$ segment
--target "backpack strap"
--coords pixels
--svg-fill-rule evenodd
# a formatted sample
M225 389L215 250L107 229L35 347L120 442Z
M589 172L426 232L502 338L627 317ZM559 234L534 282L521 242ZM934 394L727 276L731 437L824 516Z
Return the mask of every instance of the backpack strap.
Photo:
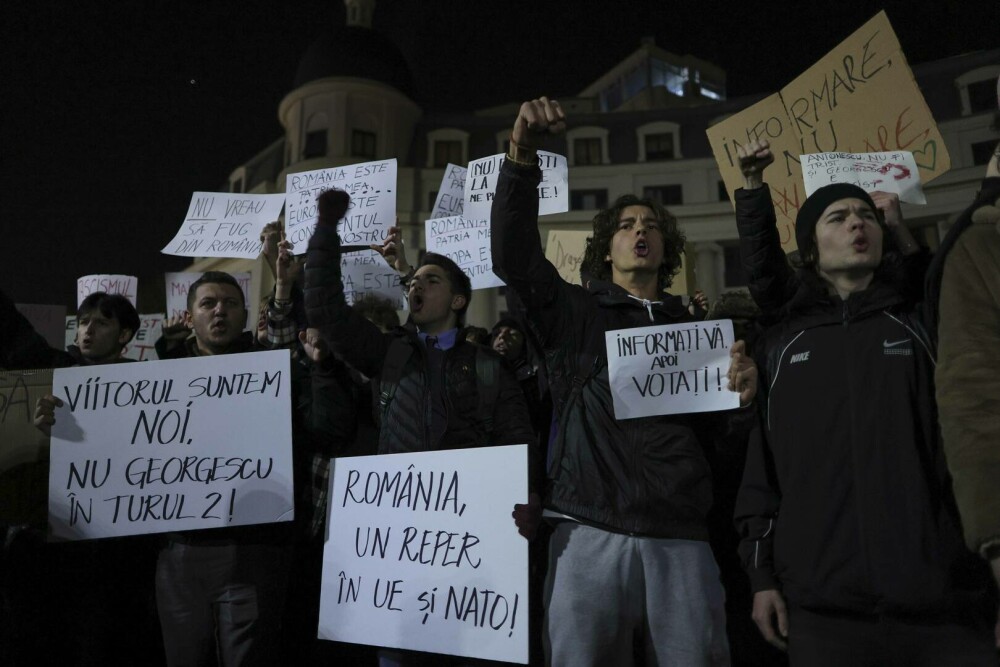
M475 363L476 367L477 402L477 422L483 425L485 432L485 445L491 444L494 425L493 420L493 413L499 397L500 371L500 359L496 356L487 352L482 346L477 346Z
M390 343L380 375L379 387L378 412L380 416L380 422L383 421L389 405L399 385L405 366L413 352L413 348L408 341L401 337L395 337Z

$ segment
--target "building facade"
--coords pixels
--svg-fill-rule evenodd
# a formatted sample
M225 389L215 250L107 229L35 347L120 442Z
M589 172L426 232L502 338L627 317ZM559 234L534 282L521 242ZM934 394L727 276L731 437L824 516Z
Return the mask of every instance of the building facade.
M766 94L727 99L725 71L693 56L676 56L645 38L633 53L572 98L559 99L573 123L565 136L556 138L547 149L568 156L571 211L540 220L542 241L551 229L588 230L594 213L622 194L634 193L660 200L678 219L687 239L684 277L687 290L703 289L711 300L724 291L744 288L734 214L704 130L764 98ZM285 134L230 174L226 189L233 192L266 193L283 192L286 174L394 157L398 160L397 209L411 263L423 247L424 227L448 162L458 164L506 150L510 126L521 101L468 113L425 112L414 102L410 73L398 48L371 28L374 0L347 0L347 25L334 27L303 54L292 90L282 99L277 113ZM916 237L933 250L956 215L973 200L994 144L1000 139L996 124L996 83L1000 70L1000 49L957 56L912 67L950 153L952 170L925 186L926 206L903 205L904 218ZM506 307L498 289L477 291L469 312L469 323L489 328ZM254 288L261 296L270 289L270 277L259 261L197 259L190 270L252 270L255 274Z

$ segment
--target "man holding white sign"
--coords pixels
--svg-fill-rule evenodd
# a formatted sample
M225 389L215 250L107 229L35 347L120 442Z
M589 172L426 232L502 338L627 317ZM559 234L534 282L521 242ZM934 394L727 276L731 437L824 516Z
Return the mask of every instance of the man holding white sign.
M532 443L533 435L524 396L513 374L501 364L498 356L489 349L466 342L460 329L472 292L468 276L449 258L428 252L409 282L410 325L385 333L346 304L341 269L341 245L336 226L349 207L350 197L344 191L330 190L318 196L318 222L307 253L305 301L310 324L320 330L323 338L351 367L369 377L379 377L380 387L378 454L389 454ZM516 522L524 535L530 537L537 525L538 513L522 506ZM383 664L407 664L414 656L382 654ZM389 240L382 251L384 257L396 253ZM406 640L389 646L419 646Z
M233 527L169 533L167 543L159 553L156 576L157 605L168 665L210 664L219 654L223 665L269 665L278 661L279 630L288 574L286 570L292 547L291 523L246 527ZM253 351L252 334L244 331L247 315L243 291L233 275L215 271L206 273L191 285L188 295L188 311L178 331L166 332L171 358L191 358ZM277 447L290 448L290 443L272 443Z
M646 326L687 322L691 319L680 298L664 293L682 263L683 239L672 216L654 202L627 195L595 217L582 268L592 279L583 287L566 283L543 255L537 225L540 172L535 155L544 136L565 131L565 117L559 103L543 98L522 104L512 132L510 150L503 164L492 210L494 269L518 295L547 355L549 377L559 428L550 448L546 509L556 522L551 542L546 598L546 648L552 665L622 665L630 663L636 648L645 652L648 663L702 666L730 664L725 629L724 595L709 544L706 516L711 503L710 472L701 445L710 435L711 426L730 422L726 418L700 419L695 415L664 415L673 398L666 397L659 415L624 420L614 409L605 337L608 332ZM726 389L739 389L741 402L748 405L756 392L756 369L740 342L732 347ZM752 412L736 413L736 421L750 423ZM632 646L638 635L641 647Z
M743 256L750 266L751 290L762 309L782 315L760 342L765 402L764 438L752 439L735 512L742 537L740 554L754 591L753 618L766 640L788 652L792 667L904 664L910 667L948 665L997 665L990 629L996 606L983 596L990 578L984 563L965 550L941 444L934 393L934 353L919 308L907 292L901 259L881 218L874 198L856 185L841 182L819 188L800 207L794 228L804 268L794 273L782 254L773 205L761 172L774 160L766 144L752 144L739 155L746 187L735 192Z

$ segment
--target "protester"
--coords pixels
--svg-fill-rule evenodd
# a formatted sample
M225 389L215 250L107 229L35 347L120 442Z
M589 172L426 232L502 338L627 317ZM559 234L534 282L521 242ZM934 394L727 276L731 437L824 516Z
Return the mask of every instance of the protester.
M966 544L990 562L995 580L1000 590L1000 147L999 143L987 167L986 176L976 200L956 221L941 244L928 275L927 291L932 313L931 332L936 326L939 339L939 354L935 377L944 448L953 481L954 492L963 522ZM995 628L996 646L1000 649L1000 620L998 616Z
M152 551L147 539L46 543L44 518L34 523L12 527L5 532L4 595L6 626L0 634L0 642L7 643L14 663L34 664L74 662L111 665L128 664L140 646L147 650L156 642L155 625L147 622L147 605L152 597ZM0 365L7 368L56 368L132 362L121 354L141 324L136 310L126 297L99 292L88 295L78 307L76 343L61 351L51 347L16 309L7 296L0 291L0 319L4 332ZM63 402L48 393L35 403L33 422L44 433L49 436L55 407ZM42 492L30 502L44 508L48 500ZM52 627L59 627L60 642L47 641Z
M741 240L740 252L751 295L762 311L762 324L773 324L782 314L801 286L797 274L791 271L781 271L782 281L761 274L762 268L789 262L780 244L776 226L768 223L768 214L774 208L759 207L755 198L737 197L735 201L737 224ZM903 221L898 194L876 191L869 195L897 252L899 287L905 296L914 301L922 300L923 282L930 256L917 242ZM737 148L746 191L756 190L761 186L763 168L773 160L767 139L758 139ZM748 159L760 155L771 156L768 161ZM796 258L801 258L801 249L794 253ZM796 266L801 264L801 259L796 259Z
M64 351L52 348L17 309L8 296L0 290L0 325L5 333L0 342L0 367L9 369L58 368L78 365L101 364L122 361L122 351L139 329L140 319L134 307L125 297L98 292L90 294L81 302L77 312L77 325L76 342Z
M337 223L349 207L350 197L343 191L329 190L318 197L319 219L307 253L305 298L310 324L318 329L329 346L357 371L380 380L380 414L379 453L414 452L494 445L531 443L531 430L526 404L514 377L489 350L466 342L460 330L472 294L469 279L454 262L438 254L427 254L409 282L410 326L385 333L347 305L341 276L340 251ZM385 650L380 652L380 663L385 666L400 664L446 664L443 657ZM521 533L530 538L539 518L530 512L517 521ZM393 249L385 247L382 254L395 261ZM482 377L479 369L491 369Z
M751 293L789 296L779 321L760 341L765 438L752 440L735 512L743 539L739 550L754 592L753 617L767 641L788 650L791 666L854 665L996 665L996 657L985 622L982 571L963 547L935 418L932 350L907 289L902 259L872 197L856 185L834 184L820 188L801 205L794 229L804 267L794 274L781 253L771 195L760 174L774 159L768 147L754 146L739 154L746 185L735 192L741 243L752 247ZM773 307L773 298L757 305Z
M262 665L279 664L280 629L293 535L287 523L167 533L158 558L156 577L157 605L168 665L214 665L217 657L221 665ZM247 316L243 290L229 273L209 271L190 286L187 298L188 309L181 321L164 327L163 338L155 343L161 359L194 357L247 352L254 350L252 333L244 332Z
M502 165L492 210L493 269L516 294L545 352L558 429L551 449L545 506L555 521L546 587L546 648L551 665L624 665L643 652L649 664L729 665L723 593L709 545L705 519L711 500L711 481L699 439L708 437L709 425L728 422L717 415L680 415L621 420L614 419L604 334L614 329L691 321L682 299L664 293L679 266L684 243L675 219L654 202L626 196L596 216L582 267L588 277L585 287L567 284L543 255L538 228L538 187L541 177L535 153L544 136L563 132L566 118L557 102L542 98L522 104L513 128L508 156ZM730 388L739 387L742 403L750 403L756 391L756 370L739 343L733 350Z

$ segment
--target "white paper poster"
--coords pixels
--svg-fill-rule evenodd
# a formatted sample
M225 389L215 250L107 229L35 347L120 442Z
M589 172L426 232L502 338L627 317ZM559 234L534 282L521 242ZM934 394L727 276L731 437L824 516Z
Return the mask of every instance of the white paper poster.
M383 243L390 227L394 226L396 213L397 165L396 158L391 159L291 174L286 176L286 238L299 248L305 248L312 233L318 218L317 198L321 193L331 189L345 190L351 197L351 203L344 217L337 225L342 245L370 245Z
M429 219L454 216L461 216L463 212L464 192L467 168L448 163L438 191L434 206Z
M343 254L341 258L342 279L344 286L345 299L349 305L353 305L369 292L381 298L390 301L396 310L408 310L408 306L398 273L390 267L379 253L369 250L365 250Z
M53 394L64 402L56 409L50 449L49 520L53 536L71 540L288 521L293 518L289 352L284 350L140 363L128 363L58 369L53 374Z
M490 220L492 202L495 194L501 164L506 155L498 154L469 162L465 185L463 218L476 220ZM538 187L539 197L539 215L547 215L569 211L568 174L567 160L564 156L544 151L538 151L538 159L542 174L542 179Z
M254 259L259 256L262 248L260 233L266 224L278 220L285 200L284 194L258 194L194 192L186 216L174 238L160 251L165 254L193 257L217 257Z
M835 183L845 183L857 185L867 192L881 191L898 194L900 201L916 204L927 204L922 188L919 171L912 152L906 151L891 152L861 153L822 153L801 155L800 160L807 197L823 186Z
M730 361L729 352L734 340L731 320L706 321L606 331L608 367L616 419L627 419L660 415L726 410L739 407L739 394L727 389L727 374Z
M159 359L155 349L155 344L162 334L162 329L165 317L162 313L155 314L139 314L140 326L133 338L125 347L123 357L139 361L153 361Z
M425 222L425 246L428 252L433 252L449 257L469 276L473 290L501 286L506 284L492 271L491 231L489 221L484 219L467 219L459 216L429 220Z
M95 274L77 278L77 308L83 302L86 297L95 292L104 292L110 294L118 294L127 298L133 306L137 306L137 278L133 276L114 274Z
M527 502L527 445L334 459L332 464L328 528L324 551L319 638L520 663L528 661L528 541L519 535L510 514L515 503Z

